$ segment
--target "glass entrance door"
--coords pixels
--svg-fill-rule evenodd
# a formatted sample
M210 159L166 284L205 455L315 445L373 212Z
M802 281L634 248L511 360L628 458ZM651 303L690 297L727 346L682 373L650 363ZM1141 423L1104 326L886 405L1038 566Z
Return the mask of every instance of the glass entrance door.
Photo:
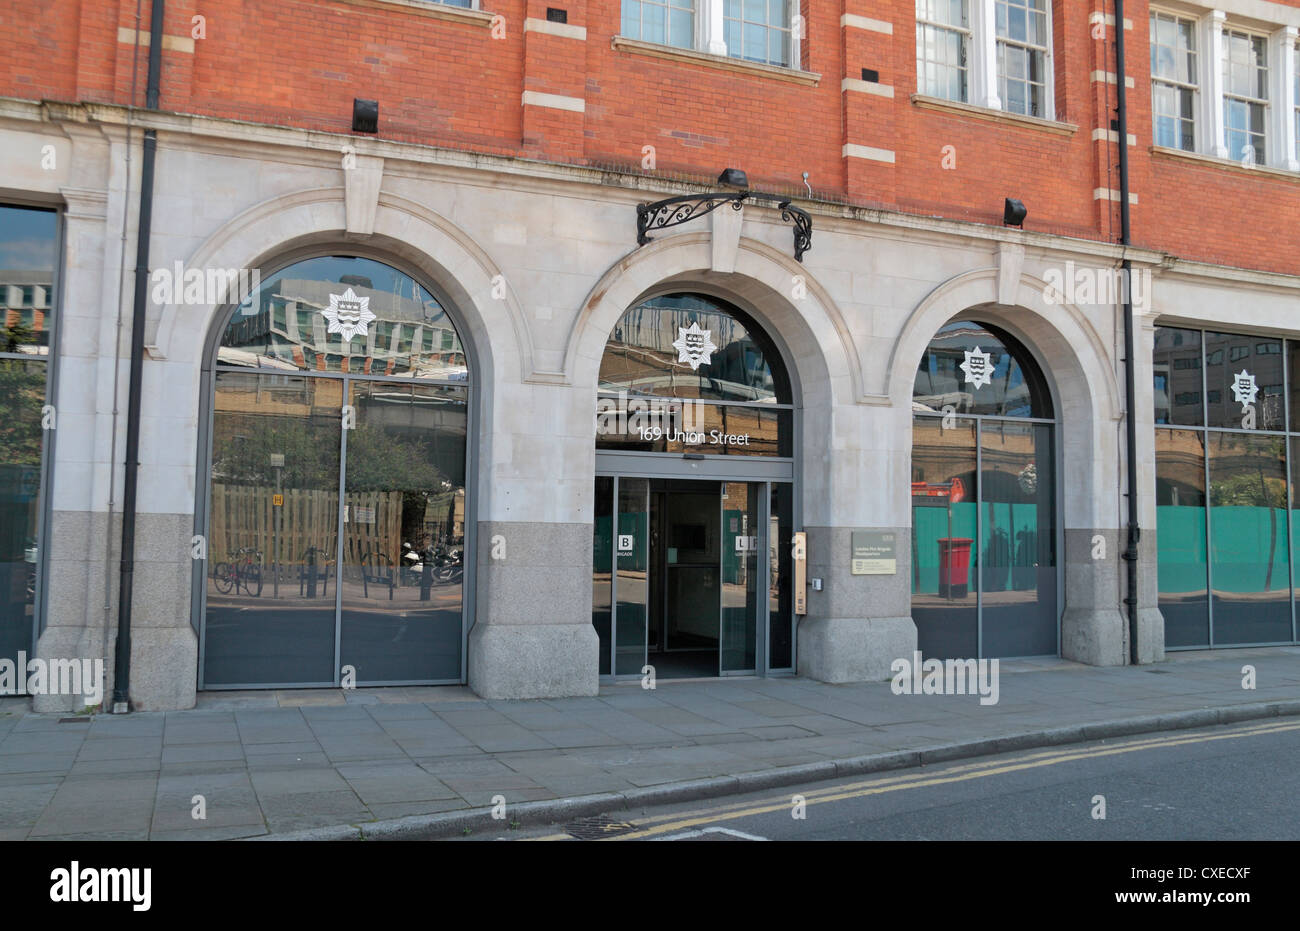
M593 561L593 623L601 640L601 675L641 676L646 665L654 667L656 678L681 678L744 674L791 666L788 570L778 551L780 540L788 540L791 532L788 486L769 483L603 477L597 477ZM762 648L775 643L774 652Z

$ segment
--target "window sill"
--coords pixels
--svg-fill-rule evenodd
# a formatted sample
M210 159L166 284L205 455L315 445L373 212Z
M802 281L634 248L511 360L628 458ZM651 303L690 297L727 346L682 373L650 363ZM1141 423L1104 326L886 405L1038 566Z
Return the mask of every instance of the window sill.
M776 79L809 86L818 86L821 74L789 68L758 63L681 48L642 41L616 35L611 38L611 47L616 50L687 63L696 64L731 71Z
M350 5L373 8L396 8L425 17L488 27L491 23L494 14L478 9L469 9L426 0L339 0Z
M1149 150L1153 156L1174 160L1188 161L1247 174L1261 174L1293 181L1300 180L1300 173L1272 166L1262 165L1253 165L1247 166L1231 159L1167 147L1152 145Z
M1063 136L1073 135L1079 129L1076 124L1038 118L919 94L912 94L910 98L913 105L922 108L970 116L988 121L1037 129Z

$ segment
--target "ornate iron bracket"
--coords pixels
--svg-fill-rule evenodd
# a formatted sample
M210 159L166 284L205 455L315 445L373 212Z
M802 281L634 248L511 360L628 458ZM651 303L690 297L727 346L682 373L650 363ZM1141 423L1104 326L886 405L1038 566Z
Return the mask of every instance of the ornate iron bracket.
M738 211L746 200L757 201L761 200L776 203L783 220L794 224L794 257L802 263L803 254L811 248L812 221L809 213L774 195L758 194L748 191L737 191L673 197L656 202L637 204L637 242L639 246L650 243L649 231L673 227L705 215L727 203Z

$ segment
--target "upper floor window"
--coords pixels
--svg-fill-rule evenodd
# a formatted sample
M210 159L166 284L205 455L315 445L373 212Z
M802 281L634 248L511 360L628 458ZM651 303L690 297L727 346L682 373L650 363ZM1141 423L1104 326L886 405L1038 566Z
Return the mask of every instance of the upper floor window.
M1153 144L1233 160L1245 166L1268 165L1293 171L1300 170L1300 51L1296 47L1296 29L1279 26L1275 29L1235 23L1222 10L1212 10L1199 17L1182 11L1150 10L1150 37Z
M695 39L694 0L623 0L621 30L623 35L649 42L688 48L693 47Z
M969 74L969 54L971 34L968 0L917 0L916 10L917 24L917 57L918 91L923 94L964 102L968 100Z
M1252 161L1257 164L1265 164L1266 121L1269 91L1269 75L1266 37L1225 29L1224 40L1223 80L1225 144L1228 150L1228 157L1238 161Z
M1005 109L1012 112L1039 117L1046 116L1047 68L1049 44L1047 0L995 0L997 44L997 69L999 94Z
M788 66L791 61L791 16L789 0L724 0L724 36L729 56L771 65Z
M1040 118L1053 119L1050 6L1048 0L916 0L917 38L917 84L919 93Z
M621 36L781 67L799 68L797 20L800 0L621 0Z
M1151 11L1151 61L1154 144L1191 151L1195 149L1195 123L1196 97L1199 85L1195 21L1168 14Z

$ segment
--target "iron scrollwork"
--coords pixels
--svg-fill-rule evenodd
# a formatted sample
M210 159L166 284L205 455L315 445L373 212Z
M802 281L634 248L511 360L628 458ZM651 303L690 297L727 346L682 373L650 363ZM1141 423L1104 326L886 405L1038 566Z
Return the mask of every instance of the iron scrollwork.
M802 257L811 247L812 219L806 211L794 206L788 200L779 204L782 220L793 223L794 227L794 254L797 261L802 262Z
M639 246L651 242L648 232L676 226L705 215L729 202L734 210L740 210L746 200L756 201L761 200L776 202L783 221L793 223L795 259L801 262L804 254L811 248L812 221L808 212L772 195L757 194L749 191L677 196L652 203L642 203L637 206L637 242Z
M749 192L717 193L716 194L679 196L648 204L644 203L637 206L638 228L638 245L646 245L651 239L648 232L682 224L694 218L706 215L729 201L735 209L739 211Z

